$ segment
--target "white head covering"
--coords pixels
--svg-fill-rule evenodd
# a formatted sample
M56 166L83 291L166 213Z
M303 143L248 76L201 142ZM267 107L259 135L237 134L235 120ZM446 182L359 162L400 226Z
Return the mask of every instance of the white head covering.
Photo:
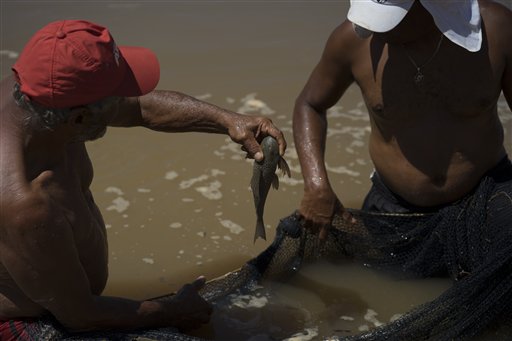
M482 41L482 36L478 0L418 0L427 9L434 19L436 25L443 34L452 42L472 52L480 50ZM356 25L373 32L386 32L392 29L400 23L412 6L415 0L351 0L351 6L348 13L348 19Z

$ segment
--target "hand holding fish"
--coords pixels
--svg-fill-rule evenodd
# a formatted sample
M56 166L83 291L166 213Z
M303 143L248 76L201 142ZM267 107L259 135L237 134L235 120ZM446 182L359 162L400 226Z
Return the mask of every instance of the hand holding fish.
M246 151L249 158L253 158L258 161L263 160L264 154L259 142L263 140L266 136L270 136L277 140L279 155L283 156L286 149L286 142L282 132L274 125L270 119L264 117L245 115L236 115L232 121L228 130L229 135L233 141L242 145L242 150Z

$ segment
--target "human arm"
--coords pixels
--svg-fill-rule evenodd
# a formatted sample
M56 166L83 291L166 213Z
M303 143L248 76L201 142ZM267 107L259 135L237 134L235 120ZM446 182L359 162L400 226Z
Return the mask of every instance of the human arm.
M286 147L286 142L282 133L269 118L239 114L199 100L178 92L157 90L138 98L128 98L122 101L118 114L110 124L116 126L143 126L153 130L165 132L200 132L226 134L235 142L241 144L250 157L260 161L263 157L259 142L266 136L273 136L278 141L280 154L284 154Z
M37 188L39 178L52 175L45 171L34 183L36 188L17 191L16 199L7 204L2 203L2 215L0 235L0 260L18 288L33 302L51 313L66 328L71 331L82 331L108 329L124 330L148 327L174 326L185 329L195 327L208 320L212 308L196 293L204 283L204 279L199 279L191 285L186 286L168 302L139 301L115 297L101 296L92 292L91 283L85 269L82 265L73 230L76 225L70 223L70 218L59 205L55 204L44 189Z
M331 222L334 214L338 212L348 219L351 217L345 212L329 181L324 159L326 146L327 119L326 114L327 110L335 104L354 80L352 75L349 49L356 38L350 22L346 21L335 30L329 38L320 61L313 71L304 88L296 100L293 117L293 134L304 180L304 193L298 212L304 217L306 224L314 230L320 230L320 237L325 239L327 228Z

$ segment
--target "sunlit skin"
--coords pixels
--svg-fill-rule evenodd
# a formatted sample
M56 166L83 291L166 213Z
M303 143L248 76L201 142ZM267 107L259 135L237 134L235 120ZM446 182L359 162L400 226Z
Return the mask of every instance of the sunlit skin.
M296 101L293 120L294 138L302 169L305 185L299 212L313 229L320 230L323 238L335 212L341 213L348 221L353 219L345 210L329 182L324 160L327 124L326 111L338 102L348 87L354 83L359 86L370 116L371 132L369 143L370 156L384 183L394 192L412 204L423 208L451 203L469 193L479 182L483 174L497 164L505 155L503 127L497 114L497 100L502 90L510 108L512 100L512 12L501 5L484 0L479 2L483 23L483 43L480 52L469 52L444 38L436 55L422 70L425 78L419 87L414 82L415 69L407 54L420 66L433 55L441 35L430 15L417 0L402 22L388 33L376 33L365 39L358 37L354 31L352 23L347 20L334 30L327 42L322 57Z
M234 113L177 92L167 91L155 91L138 98L120 98L102 109L101 115L93 114L85 107L73 108L70 119L53 130L36 131L23 123L27 113L17 106L12 96L14 81L12 76L1 81L0 134L0 176L1 182L0 219L0 320L39 316L46 311L52 313L64 327L71 331L84 331L106 329L128 330L136 328L174 326L184 330L194 328L209 320L213 308L198 295L198 290L204 285L205 279L201 278L183 287L171 302L140 301L116 297L101 296L108 277L108 252L105 225L100 212L94 201L90 188L93 177L93 168L83 141L98 138L103 134L107 126L126 127L140 126L163 132L200 132L226 134L242 146L250 158L262 159L262 153L258 142L269 134L278 140L280 155L284 154L286 144L282 132L267 118Z

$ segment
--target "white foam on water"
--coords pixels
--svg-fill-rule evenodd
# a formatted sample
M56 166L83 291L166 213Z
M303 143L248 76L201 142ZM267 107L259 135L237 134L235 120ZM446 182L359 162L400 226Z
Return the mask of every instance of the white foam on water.
M245 158L245 157L241 155L236 154L234 155L233 155L229 158L236 161L244 160Z
M237 109L238 112L246 114L249 113L258 113L264 115L272 115L276 112L268 106L265 102L256 98L257 93L250 93L240 100L242 106Z
M267 305L269 301L267 297L263 296L258 297L253 295L230 295L229 297L231 305L244 309L251 308L262 308Z
M220 200L223 196L222 191L221 193L220 189L222 186L221 182L217 180L210 182L208 186L204 186L196 187L195 190L202 194L204 197L210 200Z
M6 56L11 59L17 59L19 57L19 53L15 51L9 50L0 50L0 55L2 56Z
M138 187L137 192L142 193L150 193L151 191L150 189L144 188L139 188Z
M376 327L382 326L384 323L378 320L376 317L378 314L377 312L372 309L367 309L367 311L364 317L365 320L371 323Z
M307 328L302 332L297 333L293 335L289 338L284 339L283 341L307 341L312 340L316 337L319 336L318 327L314 327L312 328Z
M360 176L360 172L355 171L348 168L344 166L332 167L331 167L326 164L326 169L331 172L338 174L344 174L348 175L352 177L358 177Z
M195 184L199 182L201 182L208 179L209 177L208 175L204 174L197 177L182 181L179 185L180 189L185 189L189 188Z
M348 111L344 111L343 106L334 106L328 110L327 115L329 119L337 118L341 118L348 119L354 121L360 121L369 122L369 115L365 109L359 108L352 109Z
M195 96L196 99L201 100L206 100L212 97L212 94L208 93L204 94Z
M201 232L197 232L196 235L198 235L200 237L204 238L206 236L206 232L202 231Z
M149 257L145 257L143 258L142 259L142 260L144 263L151 264L151 265L154 264L154 259Z
M180 189L186 189L191 187L195 184L199 182L202 182L209 179L211 177L216 177L220 175L224 175L227 173L223 171L218 169L212 169L211 168L209 176L208 174L203 174L197 177L182 181L179 185ZM216 186L216 183L215 185L212 186Z
M105 210L110 211L114 210L120 213L125 211L126 210L127 210L130 205L130 202L127 200L121 197L117 197L112 201L112 205L108 206Z
M180 175L175 171L170 171L166 173L164 177L167 180L172 180L178 177Z
M327 138L331 138L331 137L339 135L349 135L354 139L359 140L364 139L366 135L370 133L371 129L369 126L359 127L344 126L341 128L332 128L332 127L327 129Z
M211 176L216 177L220 175L225 175L226 173L227 172L217 169L211 169L210 172Z
M220 220L219 218L219 223L220 221L221 225L230 230L230 232L237 235L246 230L239 225L230 220Z
M354 321L355 319L354 317L343 315L344 316L340 316L341 321L342 320L349 321Z
M398 313L393 315L390 318L390 322L393 322L397 320L403 316L403 314Z
M361 325L358 327L358 331L363 332L369 331L370 329L370 327L369 326L365 324L366 325Z
M113 193L119 195L119 196L124 195L123 191L120 188L112 186L108 186L104 191L107 193Z
M173 222L175 223L172 223L168 226L174 229L177 229L182 227L182 223L178 222Z
M280 183L285 184L290 186L294 186L301 185L304 183L303 179L297 179L293 177L289 178L287 177L283 177L279 179L279 181Z

